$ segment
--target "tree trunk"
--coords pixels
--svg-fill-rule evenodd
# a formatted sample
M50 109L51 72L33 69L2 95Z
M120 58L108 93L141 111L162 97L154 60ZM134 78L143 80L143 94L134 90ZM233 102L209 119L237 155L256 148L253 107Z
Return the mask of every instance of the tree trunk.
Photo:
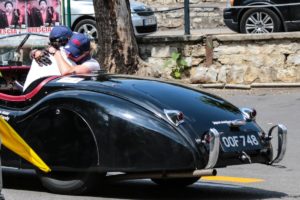
M95 15L96 19L96 24L98 32L98 52L97 56L102 68L107 70L112 73L133 73L137 70L139 57L138 56L138 48L134 34L131 19L131 14L129 0L93 0L94 2Z

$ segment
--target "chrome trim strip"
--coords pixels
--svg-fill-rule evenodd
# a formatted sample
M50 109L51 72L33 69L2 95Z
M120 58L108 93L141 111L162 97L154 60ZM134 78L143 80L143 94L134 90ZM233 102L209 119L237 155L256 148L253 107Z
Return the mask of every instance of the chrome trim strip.
M278 148L276 157L270 162L269 163L270 165L274 163L279 163L283 158L286 152L287 142L287 127L281 124L279 124L277 125L272 127L269 131L267 138L270 139L273 137L271 135L274 129L274 128L278 127Z
M205 168L206 169L212 169L216 164L218 160L219 155L220 141L220 135L218 131L216 129L212 128L211 128L208 133L210 137L211 138L212 138L209 144L209 159L207 164Z

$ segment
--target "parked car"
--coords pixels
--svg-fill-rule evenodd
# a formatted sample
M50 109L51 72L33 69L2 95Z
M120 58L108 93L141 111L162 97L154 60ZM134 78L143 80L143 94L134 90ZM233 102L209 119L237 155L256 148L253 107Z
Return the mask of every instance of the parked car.
M99 186L96 181L148 178L160 185L186 186L198 181L201 176L211 176L216 175L216 168L254 163L271 164L281 161L284 156L286 148L287 130L284 125L275 125L267 133L255 122L256 110L247 108L238 108L220 97L189 87L154 79L148 79L122 75L110 75L103 72L86 75L53 76L41 78L32 83L24 93L19 88L15 83L24 81L28 69L29 53L31 49L42 45L40 41L47 41L46 35L24 33L12 36L0 37L1 78L0 97L0 114L35 151L52 170L50 173L44 173L36 169L38 176L45 187L52 192L67 194L79 194L94 186ZM28 162L13 154L3 147L1 154L3 167L22 169L34 168ZM278 139L272 140L274 129L278 130L277 135Z
M290 31L295 31L300 30L300 0L275 0L271 1L257 0L228 0L226 9L224 9L223 15L225 24L232 30L237 32L244 33L266 33Z
M95 18L93 2L92 0L71 0L71 26L74 31L82 33L89 33L92 37L97 38L97 34ZM152 9L148 6L142 3L134 1L130 1L130 5L132 22L135 34L138 35L143 35L151 33L157 31L157 21L154 13Z

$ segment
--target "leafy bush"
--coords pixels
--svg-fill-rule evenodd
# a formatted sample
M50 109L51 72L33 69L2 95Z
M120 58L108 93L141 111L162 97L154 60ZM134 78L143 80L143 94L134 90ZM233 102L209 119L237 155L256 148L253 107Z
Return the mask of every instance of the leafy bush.
M181 54L177 52L173 52L171 55L171 58L167 60L164 64L165 67L171 67L172 73L171 71L171 76L176 79L181 79L182 75L182 73L190 66L188 66L186 61L182 58Z

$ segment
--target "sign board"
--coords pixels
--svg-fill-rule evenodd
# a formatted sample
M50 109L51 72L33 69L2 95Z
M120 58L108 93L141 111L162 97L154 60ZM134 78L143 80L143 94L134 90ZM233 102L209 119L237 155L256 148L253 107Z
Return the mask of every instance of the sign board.
M20 33L24 32L43 33L48 33L51 31L51 27L61 24L61 4L60 0L0 0L0 35L7 35Z

